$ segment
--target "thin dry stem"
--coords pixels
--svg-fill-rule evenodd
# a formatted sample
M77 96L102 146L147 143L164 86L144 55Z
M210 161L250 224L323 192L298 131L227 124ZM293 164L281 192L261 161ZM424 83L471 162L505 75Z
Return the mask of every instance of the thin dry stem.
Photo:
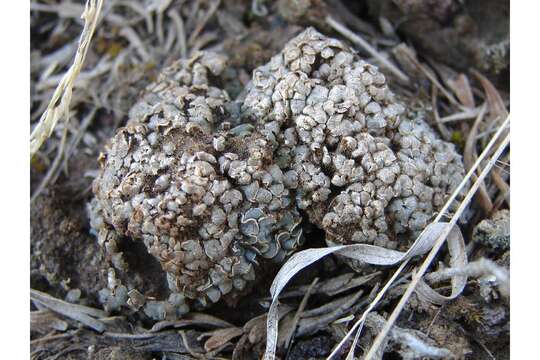
M350 30L345 26L330 16L327 16L325 20L327 24L342 35L350 40L354 43L358 45L376 59L382 66L386 68L399 78L403 82L407 83L410 81L409 77L382 55L366 41L361 37Z
M85 9L81 17L85 20L85 24L79 42L78 48L72 65L63 77L55 91L49 104L46 110L41 117L39 122L32 132L30 139L30 152L31 156L37 152L46 139L50 136L58 121L65 114L67 122L69 117L69 106L71 99L73 85L83 66L96 26L104 0L87 0Z
M476 134L478 133L478 129L484 118L486 111L486 106L485 102L471 129L467 138L464 151L464 164L466 169L469 169L473 164L477 157L476 148ZM479 189L478 196L479 203L486 213L490 213L493 207L493 205L486 188L486 184L482 183ZM472 180L476 180L476 174L473 173Z
M316 285L319 279L315 278L306 292L294 316L293 322L290 329L290 333L286 337L285 344L285 348L289 348L290 343L293 338L296 328L306 306L309 298L315 285Z

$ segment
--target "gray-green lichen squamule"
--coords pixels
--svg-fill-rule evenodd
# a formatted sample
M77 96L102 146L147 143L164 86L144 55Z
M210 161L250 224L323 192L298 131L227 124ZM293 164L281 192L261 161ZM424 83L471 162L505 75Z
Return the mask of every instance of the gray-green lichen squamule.
M89 206L92 227L107 254L108 288L101 291L100 297L107 309L112 310L125 306L142 311L155 320L177 318L194 306L199 307L242 294L266 261L282 262L303 243L302 229L308 222L325 231L327 245L367 243L390 248L405 245L419 233L463 177L462 163L452 144L442 141L422 119L397 101L387 85L385 77L376 67L362 60L341 41L329 38L309 28L287 43L284 49L266 64L254 70L252 80L238 100L231 100L219 84L219 76L226 68L226 58L213 53L201 53L188 60L181 60L164 70L159 79L147 88L144 96L131 110L128 123L111 139L101 160L101 170L93 184L94 198ZM131 280L130 269L121 250L126 238L143 243L148 253L158 260L166 277L170 294L167 298L155 299L142 293Z

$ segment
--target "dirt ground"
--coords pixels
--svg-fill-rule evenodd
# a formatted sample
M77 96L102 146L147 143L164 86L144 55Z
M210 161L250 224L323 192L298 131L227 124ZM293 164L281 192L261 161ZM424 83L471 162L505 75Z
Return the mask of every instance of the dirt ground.
M475 133L487 133L497 117L494 96L507 108L509 97L509 0L424 0L342 1L338 0L252 1L224 1L212 12L213 1L185 1L171 4L185 20L188 35L200 31L191 46L220 51L229 57L228 69L220 81L233 99L250 79L252 70L270 59L289 39L308 26L348 42L366 59L374 60L372 56L331 27L324 19L330 16L364 38L379 52L390 59L411 79L405 84L388 72L389 84L399 96L412 105L425 108L432 124L443 118L461 112L438 90L432 76L463 105L473 99L472 109L487 101L490 111ZM98 168L98 157L106 141L127 119L127 111L148 83L155 78L160 68L179 56L173 51L162 53L152 47L147 63L118 63L117 84L108 82L107 70L98 72L101 57L114 58L131 44L114 21L103 21L97 28L82 76L88 79L75 87L70 126L61 123L31 162L31 215L31 288L66 302L102 310L98 292L107 285L107 274L102 265L105 255L91 231L86 207L92 197L91 182ZM31 302L32 326L30 351L33 359L186 359L218 358L257 359L265 351L266 317L270 284L280 267L268 267L248 296L235 303L220 303L205 311L206 318L197 313L185 323L165 324L158 331L148 332L156 324L143 315L131 312L112 313L103 318L108 330L101 334L47 306L47 302ZM487 278L470 278L464 293L457 299L442 306L430 305L413 295L397 322L398 328L423 333L433 346L448 349L456 359L509 359L509 302ZM54 76L65 72L75 52L67 45L75 44L82 29L77 13L82 7L71 8L69 1L43 0L31 12L32 36L31 40L32 126L36 124L54 89ZM361 314L365 306L359 301L346 306L337 317L325 319L323 312L312 325L297 330L288 349L279 349L281 359L325 359L346 332L346 322L333 323L339 318ZM496 179L489 178L469 209L468 220L460 225L466 238L469 260L487 257L503 268L509 268L509 248L473 241L476 225L501 209L509 209L508 196ZM160 297L166 290L166 278L159 265L140 244L133 243L125 250L132 269L140 269L137 280L146 291ZM476 115L463 120L446 122L436 129L471 158L480 154L490 137L480 137L467 147ZM290 288L341 278L352 271L335 258L328 258L309 267L296 278ZM116 12L134 20L132 26L145 43L155 43L155 33L146 30L145 15L136 11L150 8L146 1L136 1L138 7L119 4L105 16ZM310 297L308 309L323 307L329 303L341 304L359 291L357 287L336 295L320 293ZM377 309L378 316L386 317L397 302L408 280L391 289ZM365 296L391 276L391 269L384 268L361 286ZM382 359L408 358L403 343L392 340L387 345ZM375 318L358 344L358 355L368 348L377 332ZM496 170L505 185L509 184L509 158L507 153ZM323 233L315 229L308 234L310 247L324 247ZM294 315L302 298L297 296L285 301ZM450 80L467 78L471 99L462 82ZM232 337L224 339L218 329L228 330ZM67 136L67 147L60 149L63 135ZM412 51L415 62L402 55ZM68 55L63 57L57 51L65 47ZM266 7L266 13L258 15L260 5ZM62 154L59 165L54 165L58 154ZM444 261L446 255L442 252L437 261ZM350 343L339 357L344 359ZM208 342L209 338L218 343L214 346ZM56 60L46 60L53 53ZM103 95L106 87L111 94Z

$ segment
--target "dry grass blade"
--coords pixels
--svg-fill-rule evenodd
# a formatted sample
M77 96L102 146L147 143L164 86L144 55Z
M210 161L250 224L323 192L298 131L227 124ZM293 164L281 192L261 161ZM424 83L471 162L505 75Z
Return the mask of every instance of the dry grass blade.
M155 323L149 331L152 332L158 332L164 329L172 327L173 328L180 328L188 326L201 326L213 328L230 328L235 327L228 322L208 314L191 312L179 320L165 320Z
M459 103L449 91L447 91L445 87L441 84L432 71L425 66L416 58L412 52L408 51L403 51L403 56L407 57L410 62L422 73L431 81L433 85L437 87L450 103L456 106L461 109L465 107Z
M474 74L480 82L485 92L487 101L490 118L490 126L499 123L500 119L507 117L508 113L506 106L500 94L492 83L485 77L477 71L473 71ZM500 191L504 199L508 202L507 195L510 191L510 187L504 180L499 173L500 172L496 170L491 173L491 178ZM483 192L487 197L487 192L483 186L480 193L483 198ZM492 203L491 210L493 212L494 207ZM477 131L475 132L475 140L477 139L476 135ZM471 140L474 144L476 142Z
M461 73L454 79L449 79L447 82L448 84L456 95L459 101L466 107L471 109L475 107L475 103L473 93L467 76Z
M318 307L303 311L301 322L303 322L311 318L316 318L322 315L327 315L331 312L335 311L339 308L346 306L353 298L360 298L357 296L362 296L364 290L359 290L356 292L330 301L325 303ZM336 319L337 319L344 314L340 314Z
M395 75L402 81L406 83L410 81L409 77L387 59L383 56L366 41L361 37L354 33L342 24L337 21L330 16L327 16L325 20L327 24L342 35L349 39L354 43L358 45L372 56L384 67L390 71Z
M53 297L45 293L32 289L30 291L30 296L31 300L37 302L47 308L57 313L77 321L99 332L105 331L105 324L102 322L96 319L96 317L104 317L107 315L104 311L80 305L72 304Z
M440 118L440 122L443 123L459 121L464 120L473 119L477 117L481 110L481 107L475 107L477 108L470 109Z
M438 96L438 88L434 86L432 88L432 97L431 95L432 101L432 109L435 120L435 123L441 135L446 141L450 141L451 139L451 133L441 120L439 115L437 102Z
M35 200L43 191L49 183L54 177L61 164L64 157L66 144L67 142L68 127L65 127L62 136L60 143L57 150L57 153L54 160L43 179L41 181L38 187L32 195L31 198L31 204L33 204Z
M467 138L464 150L464 165L467 170L471 169L474 163L477 158L476 149L476 143L477 145L476 136L480 125L484 118L486 110L486 105L484 104L473 125L471 129ZM479 203L486 213L489 214L493 207L493 205L486 188L486 184L482 183L479 189L478 196ZM476 180L476 174L473 174L471 179Z
M85 9L81 17L85 22L84 28L80 37L77 50L73 64L68 70L58 85L47 108L41 117L39 122L32 132L30 138L30 152L31 156L36 153L41 146L50 135L60 118L65 114L67 122L70 102L74 83L83 66L85 59L101 10L103 4L103 0L87 0Z
M51 310L43 310L31 311L30 315L31 329L36 332L41 333L48 333L52 330L62 331L66 331L68 328L68 323L60 318L58 318Z
M467 263L464 240L458 227L442 222L434 222L429 225L418 238L415 243L419 241L423 238L429 239L428 242L432 247L437 240L438 236L449 228L452 233L452 236L448 243L451 256L451 264L455 264L459 266L465 266ZM354 359L354 352L365 321L370 313L375 307L393 283L410 258L408 258L401 265L384 287L370 304L359 319L335 348L328 358L332 358L344 344L347 339L356 331L354 340L347 357L348 360ZM466 277L461 274L455 275L452 279L452 295L448 298L455 298L461 293L466 284ZM426 284L426 298L440 300L438 293Z
M359 320L353 325L349 331L343 338L336 346L332 352L328 357L328 359L332 359L342 347L352 334L356 331L356 335L351 348L352 349L356 348L356 345L364 323L367 316L371 311L378 303L382 298L386 292L397 278L403 269L408 263L408 260L402 262L398 269L388 281L382 289L378 291L376 295L367 308L363 313ZM353 351L349 351L348 357L352 356Z
M290 343L292 339L301 316L307 304L307 302L312 292L314 287L317 283L319 279L315 278L306 292L294 316L292 324L289 332L286 336L285 345L286 348L289 348Z
M196 28L193 31L189 37L188 41L186 42L192 47L199 36L199 35L204 28L207 23L215 13L221 3L221 0L217 0L212 3L211 2L210 8L202 20L198 23Z
M456 298L461 294L467 283L467 273L463 272L453 272L451 278L451 282L452 286L451 295L447 296L442 295L431 287L421 279L416 290L418 295L422 297L425 300L433 304L441 305ZM450 266L453 268L458 268L463 269L468 265L466 248L462 233L457 226L453 226L446 241L447 242L450 256Z
M39 11L53 13L57 13L59 17L68 18L74 18L78 17L82 9L83 11L82 5L68 2L64 2L61 4L46 4L31 2L30 5L30 9L33 11Z
M335 254L369 264L374 265L394 265L402 262L400 269L402 269L409 259L418 255L424 254L432 248L436 241L439 234L447 228L448 223L432 223L425 229L412 245L406 253L368 244L363 244L345 245L326 248L318 248L303 250L293 255L282 267L274 279L270 290L272 297L272 302L268 313L267 328L267 345L264 359L274 359L277 345L278 333L278 315L279 303L278 298L281 292L290 280L299 272L306 267L326 256L331 254Z
M324 294L328 296L334 296L365 284L374 279L382 274L381 270L376 272L362 276L356 276L356 273L348 273L336 276L316 284L311 292L313 294ZM311 285L303 285L290 289L279 296L283 299L293 297L298 297L304 295Z
M207 334L202 335L210 337L204 342L204 347L207 352L213 351L220 348L225 345L231 340L244 334L244 330L241 328L234 327L230 328L219 329Z
M151 62L152 57L146 48L142 40L132 27L123 27L119 33L122 36L129 41L130 45L134 48L145 63Z
M49 335L38 338L30 341L30 346L38 345L39 344L57 340L62 339L69 338L75 335L80 329L76 329L78 330L67 331L69 332L53 335Z
M300 336L310 335L315 333L320 330L328 327L330 323L337 321L347 314L352 313L367 302L367 298L362 299L364 293L363 289L358 291L348 296L327 303L317 308L304 311L298 324L298 328L296 334Z
M187 58L187 43L184 22L182 18L175 9L172 9L167 12L167 14L172 20L177 31L177 41L176 48L180 54L180 58Z
M505 181L501 175L501 171L504 171L499 169L496 169L492 172L491 177L492 179L494 184L496 185L500 192L500 197L502 200L500 201L505 201L509 206L510 204L509 198L510 190L510 185ZM500 206L501 205L497 203L498 198L494 203L492 210L492 212Z
M489 106L489 112L491 116L504 118L508 116L509 114L503 101L499 93L490 81L485 77L477 71L473 70L472 72L477 78L480 82L486 94L487 101Z
M383 329L377 336L365 358L367 360L373 359L378 349L402 310L424 274L436 255L449 234L451 229L446 230L448 231L443 232L433 247L417 272L413 277L410 284L388 319ZM487 176L499 157L506 148L510 141L509 133L504 139L490 159L488 163L484 168L480 175L466 195L450 221L450 224L456 224L458 219L478 189L483 180ZM509 118L508 118L499 129L486 148L475 165L479 164L481 160L492 148L495 143L506 128L509 123ZM469 170L468 177L473 174ZM471 170L475 170L477 165Z
M498 284L501 294L507 298L510 294L510 276L508 270L485 258L481 258L464 266L458 267L452 267L428 274L425 277L427 281L434 283L440 282L448 279L457 274L463 274L469 277L480 277L488 275L494 276Z

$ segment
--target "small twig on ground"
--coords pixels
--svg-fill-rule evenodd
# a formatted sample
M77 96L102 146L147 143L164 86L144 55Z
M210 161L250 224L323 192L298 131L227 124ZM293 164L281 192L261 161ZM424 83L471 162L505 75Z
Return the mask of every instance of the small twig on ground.
M426 333L427 336L429 336L432 326L434 325L440 314L444 306L443 304L437 311L427 328Z
M77 329L72 331L65 333L58 334L45 336L34 340L31 340L30 343L31 346L36 344L41 343L52 341L64 338L68 338L74 336L78 331L79 333L80 329Z
M52 330L61 331L66 331L68 328L68 323L65 321L57 317L52 311L46 309L42 309L44 310L31 311L30 316L30 323L32 331L35 331L41 333L46 333Z
M484 90L489 107L489 111L490 115L494 117L498 117L499 118L494 120L505 119L509 114L505 104L497 90L489 80L476 70L472 70L473 75L475 75L480 82Z
M358 300L364 295L364 290L360 290L355 293L342 299L339 299L332 302L332 306L328 306L324 305L310 312L311 317L307 317L300 319L298 327L297 335L301 336L314 333L319 330L326 327L332 322L353 311L358 307L364 305L366 301L363 298L358 304ZM314 311L321 314L313 316ZM309 314L305 313L303 314L306 316ZM321 307L324 311L320 311Z
M181 330L177 332L179 333L181 337L185 348L190 355L198 359L206 359L206 357L202 354L195 352L191 347L184 331L182 330Z
M376 31L373 25L357 16L347 8L341 0L328 0L325 2L329 5L329 9L347 24L355 30L368 34L370 36L375 36Z
M443 123L459 121L464 120L468 120L476 118L479 114L482 108L481 106L475 108L469 109L450 115L440 118L440 122Z
M69 2L64 2L60 4L42 4L44 3L30 2L30 11L37 11L51 13L55 13L59 16L65 18L75 18L79 17L83 9L82 5Z
M492 360L496 360L495 356L493 354L481 340L475 337L473 337L473 340L480 345L480 346L487 354Z
M127 26L122 28L119 34L128 40L133 48L135 48L138 53L141 57L143 62L147 63L151 61L152 58L146 49L142 41L135 31L131 27L127 27Z
M475 107L475 103L473 93L468 78L465 74L461 73L457 77L446 80L447 85L451 88L458 99L465 107L472 109Z
M354 350L359 339L360 334L365 320L368 315L375 307L383 297L391 286L395 280L408 263L408 259L401 263L399 267L393 275L384 286L380 291L378 291L374 299L370 303L362 315L357 321L351 328L347 334L336 346L333 351L327 358L330 359L337 354L339 350L345 343L352 334L356 331L356 335L351 346L351 350L348 355L348 358L354 355Z
M455 357L450 350L432 345L427 341L428 339L426 335L416 330L404 329L399 327L395 327L390 332L388 338L390 342L399 344L402 348L403 353L409 356L403 358L410 358L421 359L425 358L440 359L451 359ZM371 313L366 320L366 327L369 327L375 333L379 333L385 322L385 319L377 313ZM383 352L383 348L381 348L377 355L378 359Z
M510 277L508 271L487 258L482 258L473 262L472 262L461 268L449 268L428 274L425 276L426 280L435 283L446 280L456 275L466 274L468 276L478 278L487 275L493 275L496 279L502 295L506 297L510 296Z
M324 294L330 296L334 296L367 283L382 274L381 270L370 274L357 277L355 273L346 273L317 283L311 291L311 294ZM303 296L310 287L310 285L304 285L293 288L287 292L283 292L280 296L280 299ZM268 300L272 300L269 296Z
M79 143L82 139L87 129L91 123L97 111L97 108L92 108L88 115L83 119L76 133L65 152L65 156L63 158L63 168L67 170L67 163L71 155L75 153L75 150Z

